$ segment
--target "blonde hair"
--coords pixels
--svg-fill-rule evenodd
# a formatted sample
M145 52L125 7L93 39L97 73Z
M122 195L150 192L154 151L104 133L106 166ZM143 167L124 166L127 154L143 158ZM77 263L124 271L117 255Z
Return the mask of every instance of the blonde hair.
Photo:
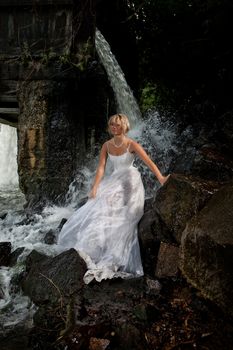
M124 135L125 134L130 130L130 125L128 117L124 114L120 113L113 115L109 118L108 123L108 131L110 134L110 126L111 122L115 122L120 121L123 131Z

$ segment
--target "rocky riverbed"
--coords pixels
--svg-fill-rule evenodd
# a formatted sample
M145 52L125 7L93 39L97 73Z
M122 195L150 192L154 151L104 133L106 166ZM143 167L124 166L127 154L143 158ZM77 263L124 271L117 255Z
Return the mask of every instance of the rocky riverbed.
M91 283L87 286L83 282L83 276L86 270L86 265L73 248L56 256L49 256L34 250L26 258L25 267L15 280L11 281L11 289L20 287L33 303L35 311L32 325L28 328L19 325L1 335L0 345L3 350L26 349L30 350L39 349L115 349L156 349L160 350L189 349L229 350L233 348L232 295L232 211L233 187L231 181L219 182L186 175L173 174L165 186L159 190L154 198L146 202L145 213L139 225L139 236L145 276L139 279L125 280L117 279ZM1 244L1 265L16 265L18 251L12 253L10 244L6 242ZM65 220L63 220L57 229L48 231L44 238L48 244L55 244L57 235Z

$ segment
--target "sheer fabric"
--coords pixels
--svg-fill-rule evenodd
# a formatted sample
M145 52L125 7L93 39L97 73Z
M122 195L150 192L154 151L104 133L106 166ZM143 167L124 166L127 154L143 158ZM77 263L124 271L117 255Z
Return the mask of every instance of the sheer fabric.
M130 278L142 276L143 274L137 231L137 225L143 214L144 204L144 189L139 171L133 165L134 155L127 150L124 154L117 156L109 154L108 157L113 166L113 171L110 176L106 176L101 182L99 186L96 198L88 200L86 204L77 210L64 225L59 235L58 244L59 249L64 250L74 247L80 255L85 260L88 269L84 277L84 282L87 284L95 278L98 281L119 277L124 278Z

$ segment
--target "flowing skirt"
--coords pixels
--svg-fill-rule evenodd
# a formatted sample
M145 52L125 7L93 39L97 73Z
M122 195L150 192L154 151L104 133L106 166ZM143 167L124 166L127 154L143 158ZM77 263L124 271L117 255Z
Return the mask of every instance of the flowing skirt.
M133 166L115 171L110 176L103 179L99 186L96 198L88 200L86 204L77 210L64 225L60 233L58 240L58 248L63 251L74 247L85 261L88 269L84 277L84 282L87 284L95 278L97 281L119 277L124 278L130 278L142 276L143 274L137 231L137 225L143 214L144 204L144 189L139 171Z

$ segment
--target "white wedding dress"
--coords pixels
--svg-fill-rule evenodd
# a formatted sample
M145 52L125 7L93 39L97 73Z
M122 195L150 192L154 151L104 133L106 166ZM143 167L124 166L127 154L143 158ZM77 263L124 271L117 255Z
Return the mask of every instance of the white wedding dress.
M139 171L133 166L134 156L127 148L126 152L119 156L115 156L108 153L108 157L113 166L113 171L109 176L105 176L99 185L97 195L94 199L90 199L70 217L61 230L58 240L58 248L63 251L74 247L85 261L88 269L84 276L84 282L87 284L93 280L101 281L102 279L123 278L129 278L138 277L143 275L143 270L137 233L137 225L143 214L144 204L144 189Z

